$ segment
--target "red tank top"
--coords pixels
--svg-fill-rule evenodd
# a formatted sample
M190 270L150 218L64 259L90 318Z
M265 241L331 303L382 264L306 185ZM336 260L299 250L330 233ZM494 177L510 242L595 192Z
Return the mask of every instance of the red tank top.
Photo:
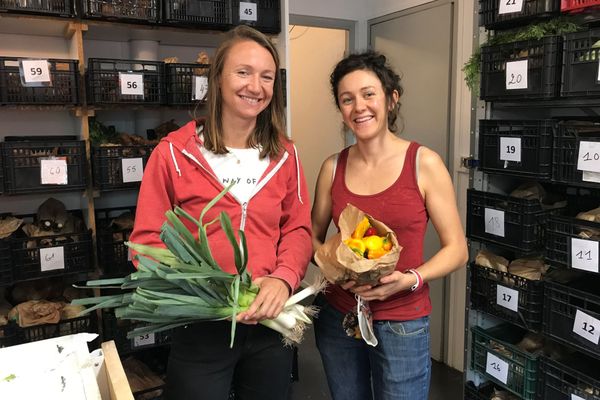
M371 195L360 195L352 193L345 184L346 166L349 148L345 148L339 155L331 190L333 220L339 231L338 218L345 207L349 202L376 219L383 222L395 232L399 243L403 247L395 270L401 271L419 267L423 262L423 242L428 220L428 216L424 201L417 184L416 171L416 157L419 144L411 141L408 148L403 167L399 177L391 186L379 193ZM429 297L429 288L427 284L415 292L406 291L397 293L384 301L371 301L370 304L374 320L394 320L398 321L411 320L429 315L432 306ZM332 285L327 290L326 297L331 304L341 312L346 313L357 306L353 293L343 290L339 285Z

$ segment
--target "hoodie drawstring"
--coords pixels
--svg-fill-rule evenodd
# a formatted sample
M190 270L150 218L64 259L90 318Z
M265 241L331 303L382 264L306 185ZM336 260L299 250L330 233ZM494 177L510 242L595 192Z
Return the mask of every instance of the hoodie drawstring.
M292 145L294 149L294 153L296 166L297 178L297 197L301 204L303 204L303 199L302 201L300 186L300 169L298 155L297 149L294 143Z
M180 170L174 154L173 145L170 141L169 143L170 151L175 168L177 173L180 178L181 176L181 170Z

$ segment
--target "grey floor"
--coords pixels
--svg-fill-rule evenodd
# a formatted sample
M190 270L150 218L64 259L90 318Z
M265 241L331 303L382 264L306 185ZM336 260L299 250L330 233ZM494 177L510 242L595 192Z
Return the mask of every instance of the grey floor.
M298 369L299 371L299 382L295 382L292 386L292 391L290 400L331 400L328 390L325 376L318 351L315 346L313 330L305 333L305 340L300 344L298 353L299 361ZM462 373L447 366L433 360L432 371L431 386L429 400L462 400L463 380Z

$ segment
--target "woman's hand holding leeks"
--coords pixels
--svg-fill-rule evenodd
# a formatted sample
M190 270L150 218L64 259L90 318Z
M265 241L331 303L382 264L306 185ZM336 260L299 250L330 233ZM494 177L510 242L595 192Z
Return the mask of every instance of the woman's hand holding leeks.
M290 290L287 284L281 279L270 277L259 277L252 282L260 288L258 295L247 310L238 314L236 321L247 324L256 324L260 321L266 319L272 319L278 316L283 309L285 303L288 299L290 295Z

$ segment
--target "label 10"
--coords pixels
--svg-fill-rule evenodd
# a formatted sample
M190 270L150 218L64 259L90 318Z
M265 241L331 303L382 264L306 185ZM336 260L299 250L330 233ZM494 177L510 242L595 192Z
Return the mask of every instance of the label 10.
M136 347L146 346L155 344L155 333L146 333L148 334L138 335L140 336L135 336L133 340L134 341L133 346Z
M521 89L527 89L528 85L528 60L522 60L518 61L506 62L506 90Z
M208 78L205 76L194 76L192 101L199 101L204 100L207 94L208 90Z
M511 310L518 313L518 305L519 293L518 291L498 284L497 287L497 293L496 300L497 304L501 306Z
M573 332L598 346L600 336L600 320L597 319L585 313L578 309L576 312L573 328Z
M67 162L63 159L40 159L41 179L41 184L53 184L64 185L68 184Z
M505 160L510 161L521 162L521 138L509 137L500 137L500 160Z
M21 60L22 70L22 78L25 83L50 83L50 75L47 60Z
M599 271L598 263L599 253L599 246L597 241L575 238L571 238L571 264L572 268L598 273Z
M499 15L511 13L521 12L523 7L523 0L499 0L499 11L498 13Z
M61 247L39 248L41 272L60 269L65 269L64 258L64 247L60 246Z
M239 17L240 21L257 21L257 4L249 2L239 2Z
M498 357L493 354L488 352L487 354L486 367L486 373L492 376L501 382L505 384L507 383L508 373L509 366L507 362Z
M577 169L584 171L600 172L600 142L581 141L579 144L579 148L577 164Z
M488 208L485 208L484 214L485 222L485 233L487 233L498 236L503 237L505 236L504 225L504 211L497 210Z
M119 73L120 86L121 94L126 95L144 96L144 87L143 74Z
M122 161L122 169L123 183L138 182L142 180L143 172L143 162L142 158L123 158Z

